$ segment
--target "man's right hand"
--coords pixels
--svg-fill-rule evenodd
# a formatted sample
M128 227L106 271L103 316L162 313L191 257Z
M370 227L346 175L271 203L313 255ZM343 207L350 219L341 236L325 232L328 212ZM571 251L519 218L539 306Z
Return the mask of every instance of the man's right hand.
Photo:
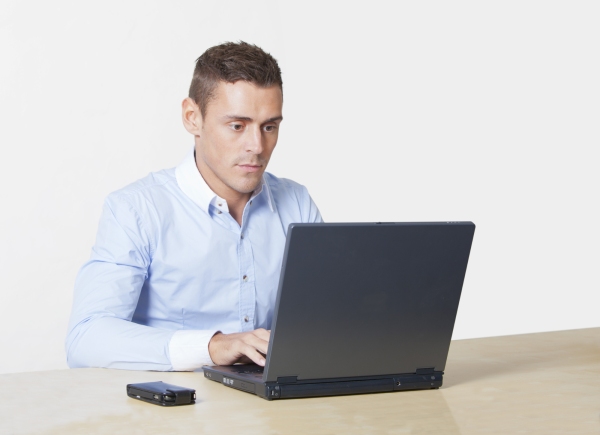
M227 334L223 334L219 332L212 337L209 343L208 348L210 356L213 362L218 365L231 365L237 363L254 363L261 366L265 366L265 357L267 352L270 335L270 331L263 329L259 329L248 332Z

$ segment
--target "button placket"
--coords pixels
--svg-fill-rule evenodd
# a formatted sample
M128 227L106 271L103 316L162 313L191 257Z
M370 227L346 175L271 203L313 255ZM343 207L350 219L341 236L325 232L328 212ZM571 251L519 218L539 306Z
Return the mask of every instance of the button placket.
M241 231L239 236L240 270L240 285L239 289L240 293L240 312L241 330L245 332L250 331L254 329L254 320L256 299L251 272L254 268L253 263L252 249L249 240L245 234Z

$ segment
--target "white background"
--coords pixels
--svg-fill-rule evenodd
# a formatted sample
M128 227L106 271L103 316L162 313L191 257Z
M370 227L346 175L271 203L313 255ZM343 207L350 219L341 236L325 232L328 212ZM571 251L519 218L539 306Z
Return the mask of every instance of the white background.
M2 206L0 216L0 373L66 368L63 344L77 270L88 257L105 195L153 171L177 165L193 143L180 122L180 102L186 95L196 58L208 47L229 40L254 42L277 57L284 74L284 123L269 171L306 185L327 221L402 221L473 220L477 229L453 338L465 338L600 326L598 163L595 150L600 141L600 3L593 1L400 2L366 1L174 1L38 1L0 1L0 182Z

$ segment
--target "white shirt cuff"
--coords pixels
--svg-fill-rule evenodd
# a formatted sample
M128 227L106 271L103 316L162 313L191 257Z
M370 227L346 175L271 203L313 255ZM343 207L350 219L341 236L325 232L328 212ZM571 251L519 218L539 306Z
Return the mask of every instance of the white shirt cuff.
M204 365L214 365L210 357L208 346L211 339L218 331L206 330L178 330L172 336L169 342L169 351L171 364L174 371L192 371L200 368Z

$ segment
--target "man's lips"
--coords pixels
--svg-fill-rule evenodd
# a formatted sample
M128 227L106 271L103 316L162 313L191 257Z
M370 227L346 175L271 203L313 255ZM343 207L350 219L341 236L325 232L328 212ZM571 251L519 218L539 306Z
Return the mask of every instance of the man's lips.
M262 165L246 164L238 164L237 166L244 171L250 173L259 171L261 169Z

